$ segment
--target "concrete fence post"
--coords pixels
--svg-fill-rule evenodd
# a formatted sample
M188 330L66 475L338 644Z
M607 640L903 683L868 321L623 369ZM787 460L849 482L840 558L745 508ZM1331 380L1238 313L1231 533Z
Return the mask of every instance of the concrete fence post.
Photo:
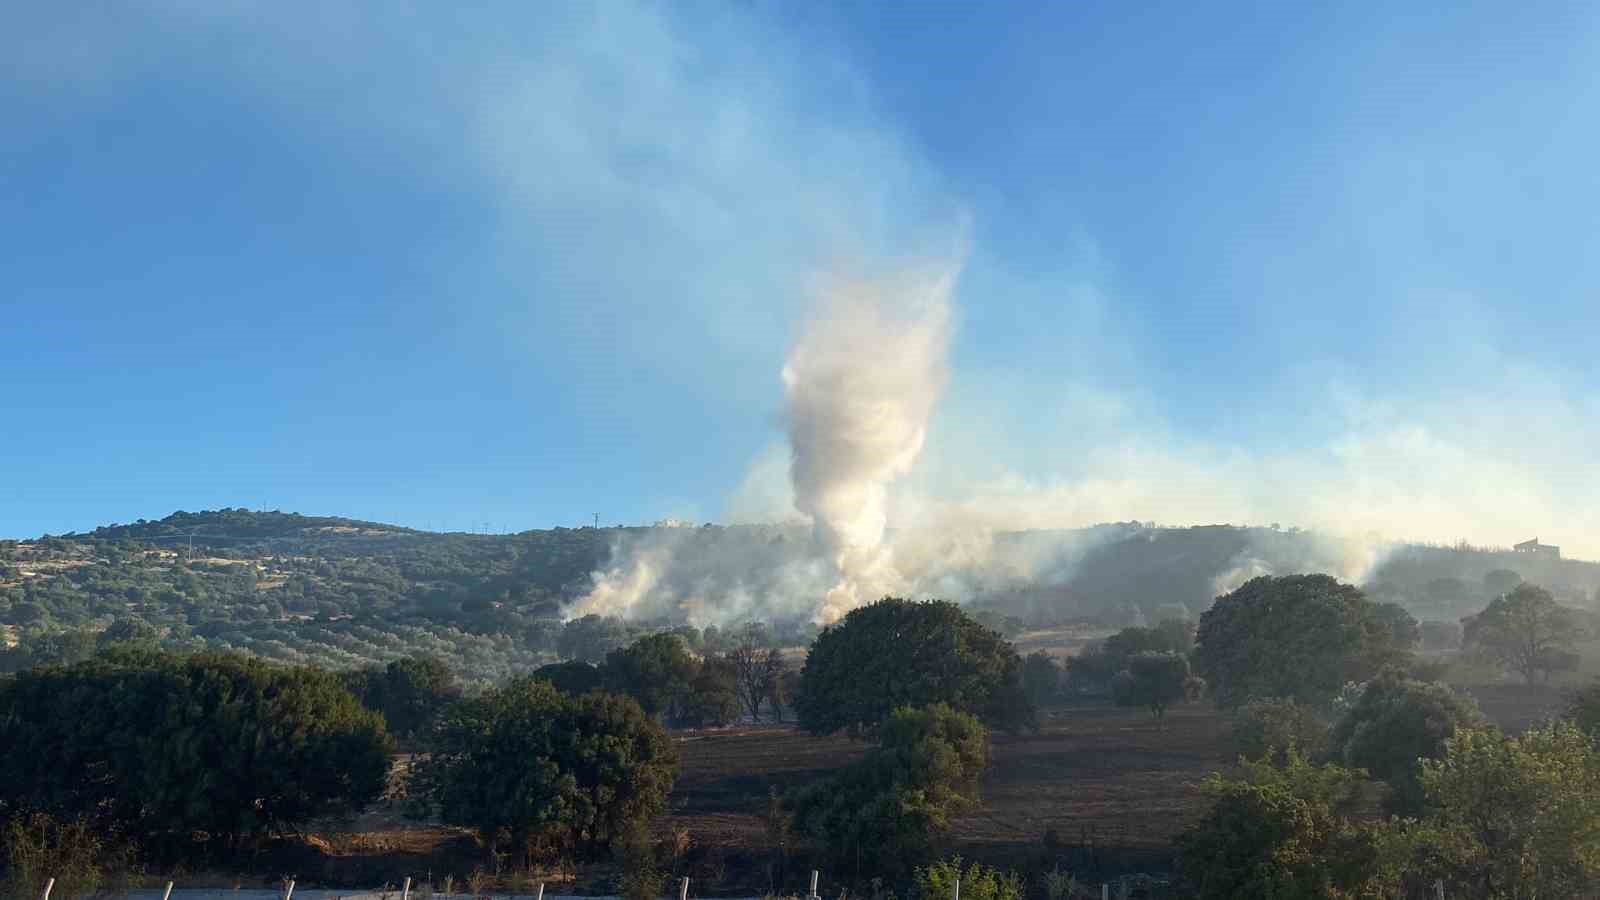
M960 880L958 876L955 880L953 888L953 896L952 900L960 900Z
M290 879L286 882L284 892L282 896L282 900L291 900L295 885L295 879Z
M1445 893L1443 879L1436 879L1434 884L1435 900L1445 900Z
M679 900L687 900L688 896L689 878L685 876L681 878L680 885L680 891Z
M536 895L536 900L543 900L543 895L545 887L545 883L541 881L538 885Z
M810 880L810 887L808 895L808 900L820 900L818 893L818 888L819 874L818 870L812 870Z
M1110 892L1109 883L1102 883L1101 900L1109 900L1110 896Z
M408 876L404 878L402 890L402 896L401 900L409 900L409 893L412 881L411 877Z
M53 877L49 877L43 889L41 900L49 900L50 894L56 879Z

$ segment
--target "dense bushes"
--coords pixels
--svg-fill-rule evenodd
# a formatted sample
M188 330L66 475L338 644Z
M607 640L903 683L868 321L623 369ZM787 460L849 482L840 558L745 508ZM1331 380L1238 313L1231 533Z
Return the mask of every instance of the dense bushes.
M530 853L548 848L589 855L609 847L633 827L662 813L677 772L676 754L660 727L648 718L633 699L595 692L572 698L559 692L547 682L524 676L451 708L437 730L435 751L416 767L411 794L432 804L444 821L478 830L491 854L503 848L526 859Z
M1168 653L1187 655L1193 646L1194 626L1184 620L1168 619L1153 627L1127 627L1067 660L1068 687L1079 693L1103 693L1112 691L1112 681L1129 667L1129 661L1134 655L1142 653Z
M1269 698L1253 701L1235 710L1231 717L1228 749L1235 755L1257 760L1269 755L1281 762L1292 747L1308 758L1318 758L1327 751L1329 726L1314 710L1291 699Z
M822 846L832 861L857 877L867 874L901 875L929 854L934 837L947 829L953 815L975 802L977 780L989 762L988 733L975 717L938 703L923 709L903 708L895 711L881 727L879 746L834 777L808 786L794 799L795 828Z
M1446 896L1469 898L1587 897L1600 880L1600 749L1578 728L1560 721L1511 738L1492 728L1461 727L1443 740L1439 758L1420 761L1421 817L1381 819L1371 816L1363 772L1331 764L1316 768L1295 750L1279 766L1265 760L1246 763L1242 780L1213 776L1204 786L1213 803L1205 815L1178 838L1183 874L1198 897L1431 897L1436 880L1444 883Z
M577 661L540 668L534 677L547 677L568 693L579 693L578 688L591 689L595 682L606 691L635 699L647 715L669 725L695 727L722 725L739 718L739 671L733 661L719 657L700 659L690 655L682 638L677 633L663 632L646 636L608 654L603 665L596 667Z
M1329 736L1330 752L1347 767L1363 769L1391 786L1391 810L1411 816L1422 812L1423 794L1419 779L1419 761L1440 756L1446 740L1459 729L1483 726L1484 720L1471 698L1456 692L1446 685L1413 680L1388 670L1368 683L1351 709L1336 724Z
M1267 761L1246 762L1242 779L1233 780L1214 775L1201 785L1211 804L1206 814L1174 840L1181 853L1182 873L1197 897L1207 900L1233 900L1244 897L1275 897L1294 898L1364 896L1353 892L1368 878L1375 864L1377 839L1370 829L1353 821L1348 814L1361 801L1362 775L1335 765L1314 766L1296 750L1290 750L1281 768Z
M366 708L382 713L389 733L413 737L426 734L441 711L461 697L462 689L456 676L443 661L435 657L415 657L392 661L382 668L362 669L344 673L343 682Z
M65 820L87 817L109 831L136 829L148 839L203 833L225 848L237 846L242 839L300 825L320 816L359 809L382 794L388 765L389 742L380 717L362 708L333 675L316 670L286 668L239 656L206 654L184 659L149 651L116 651L69 668L46 668L23 673L0 686L0 812L43 811Z
M0 896L7 900L37 900L48 880L54 879L51 900L76 900L125 887L135 867L132 846L99 832L87 819L60 821L46 814L36 812L10 819L0 830L0 850L4 856L5 874L0 883Z
M1024 881L1016 872L1005 872L974 862L963 867L963 857L954 856L915 870L915 880L919 896L925 900L944 900L953 896L958 881L962 900L1024 900L1026 893Z

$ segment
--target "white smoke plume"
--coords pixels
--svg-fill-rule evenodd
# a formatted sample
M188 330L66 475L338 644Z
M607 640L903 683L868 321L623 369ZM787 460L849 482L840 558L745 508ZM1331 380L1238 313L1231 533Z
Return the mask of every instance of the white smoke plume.
M945 383L952 294L960 263L946 261L879 277L834 278L821 292L813 314L787 357L782 373L790 454L789 485L794 511L810 523L810 541L796 541L786 529L750 530L691 537L676 533L625 539L613 548L614 565L593 575L591 591L567 612L571 616L590 614L681 617L700 624L728 620L744 611L755 615L808 618L823 625L876 596L910 590L914 583L898 570L887 534L889 489L895 480L910 471L924 447L930 419Z
M796 509L812 521L816 540L837 571L838 580L824 596L815 618L822 623L832 622L865 600L900 589L904 581L894 566L892 547L884 542L890 483L909 472L923 449L930 418L946 380L945 359L955 265L908 272L886 279L858 279L838 282L827 291L818 312L791 351L783 371L788 435L792 452L791 477Z

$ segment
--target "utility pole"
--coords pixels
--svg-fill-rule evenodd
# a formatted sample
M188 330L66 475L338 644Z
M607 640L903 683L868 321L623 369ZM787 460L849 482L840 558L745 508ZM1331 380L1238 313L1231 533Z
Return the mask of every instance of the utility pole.
M599 524L599 516L597 512L593 514L594 526L595 529L598 530Z

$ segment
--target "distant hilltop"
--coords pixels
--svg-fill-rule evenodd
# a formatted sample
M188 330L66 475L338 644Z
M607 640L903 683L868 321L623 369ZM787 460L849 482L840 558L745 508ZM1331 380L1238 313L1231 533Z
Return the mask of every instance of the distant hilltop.
M1353 563L1346 543L1295 528L1222 525L1166 526L1132 520L1073 529L1003 532L995 535L996 547L1027 562L1027 575L1001 581L990 577L951 582L951 599L989 603L1025 615L1070 608L1093 616L1112 609L1151 615L1161 604L1180 604L1198 613L1216 596L1254 575L1317 571L1360 582L1371 593L1417 608L1452 608L1475 597L1488 573L1506 570L1547 587L1567 602L1589 604L1600 587L1600 564L1561 557L1559 548L1535 538L1508 548L1402 543L1360 549L1372 558ZM201 552L239 557L289 555L353 559L376 557L398 562L417 555L467 560L508 556L516 559L516 573L477 576L513 593L534 593L549 599L543 614L556 615L556 605L588 589L590 573L606 568L616 547L652 538L684 544L713 555L779 560L806 552L810 530L798 525L700 525L671 517L651 525L538 529L514 533L435 532L344 517L226 508L199 512L179 511L159 520L102 526L89 532L55 536L55 540L97 543L140 542L188 554ZM470 586L476 577L466 571L457 580Z
M492 681L553 659L569 613L631 547L681 554L688 563L654 569L651 584L681 601L633 611L628 629L670 628L688 622L726 628L757 619L788 626L804 624L767 595L785 588L785 575L818 559L811 529L801 525L581 527L530 530L511 534L433 532L350 518L221 508L25 541L0 541L0 643L65 650L67 642L116 627L121 634L154 633L172 648L229 647L288 662L348 668L421 652L446 656L470 678ZM1075 623L1107 628L1172 616L1198 616L1219 595L1258 575L1321 571L1358 582L1377 600L1399 603L1420 619L1459 620L1520 580L1538 583L1571 607L1600 608L1600 564L1559 557L1558 551L1407 544L1358 549L1297 529L1219 525L1178 527L1124 521L1077 529L1021 531L994 534L989 557L1007 564L962 569L956 554L948 555L953 577L939 582L939 594L1033 628ZM735 577L762 571L779 575L742 594L730 590L728 570L696 560L745 566ZM720 609L707 600L718 592L743 600L737 608Z

